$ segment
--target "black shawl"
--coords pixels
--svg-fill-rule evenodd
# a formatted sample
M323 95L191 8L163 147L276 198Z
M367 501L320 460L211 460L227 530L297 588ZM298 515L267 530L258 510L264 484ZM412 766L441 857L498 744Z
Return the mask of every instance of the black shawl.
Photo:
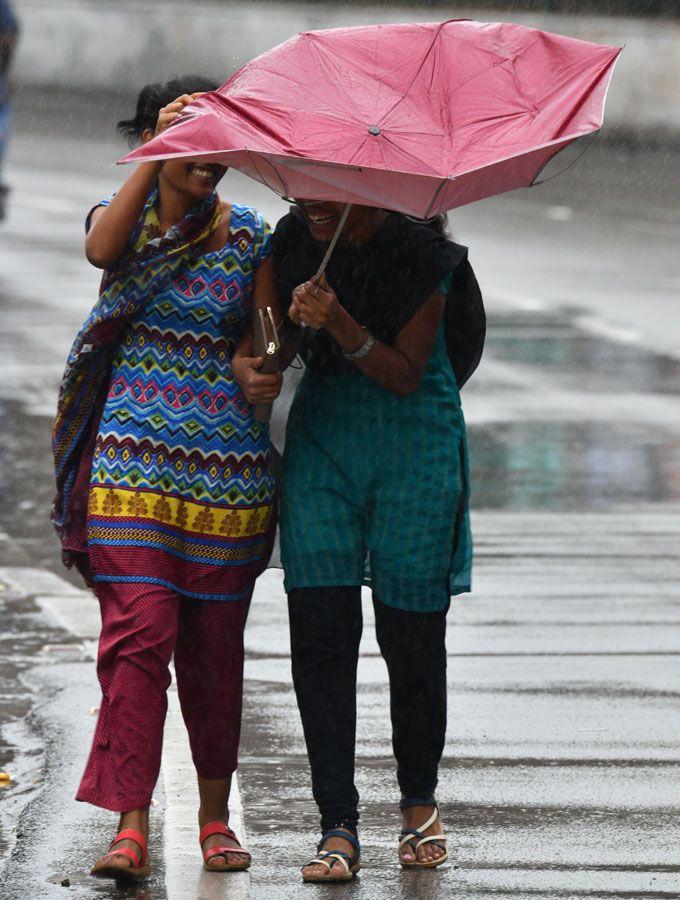
M390 215L380 229L368 243L358 246L337 245L325 274L341 303L357 322L367 327L377 339L392 345L399 333L450 271L453 275L452 285L447 297L444 317L448 352L459 388L465 383L478 365L482 352L485 334L485 316L481 293L467 255L467 248L449 240L433 227L395 213ZM301 213L294 207L278 224L273 241L277 291L282 313L288 309L293 288L313 277L321 262L327 246L313 239ZM336 375L354 371L355 367L344 359L341 348L327 332L307 330L303 336L300 355L310 369L321 374Z

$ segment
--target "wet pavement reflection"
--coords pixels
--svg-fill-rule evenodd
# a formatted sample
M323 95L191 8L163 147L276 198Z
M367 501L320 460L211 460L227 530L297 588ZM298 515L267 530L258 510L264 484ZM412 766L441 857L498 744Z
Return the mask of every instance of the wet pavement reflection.
M587 327L589 320L579 311L566 308L560 312L546 313L517 312L510 315L489 315L486 353L492 354L494 358L512 361L536 368L537 372L557 373L582 390L605 392L615 390L652 391L656 393L680 394L680 360L652 352L634 342L609 340L588 333L576 326L581 319Z
M598 423L532 423L470 428L469 437L474 505L478 509L590 509L635 502L680 501L680 441L660 441L658 435L644 433L633 427L614 428Z
M676 421L659 422L655 429L637 420L639 411L631 405L628 416L615 424L601 420L588 403L583 409L580 421L535 421L491 422L481 425L468 421L473 504L476 509L595 509L637 502L678 502L680 498L680 413L676 410ZM588 395L633 392L647 398L680 394L680 361L631 345L585 334L564 314L518 314L490 317L484 365L499 361L523 368L525 380L536 392L559 389ZM497 391L522 389L496 381L493 386Z

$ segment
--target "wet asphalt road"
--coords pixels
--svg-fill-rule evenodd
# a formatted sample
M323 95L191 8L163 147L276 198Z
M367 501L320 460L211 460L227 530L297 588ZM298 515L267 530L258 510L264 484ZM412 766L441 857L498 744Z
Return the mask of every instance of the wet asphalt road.
M240 781L248 839L256 859L248 888L253 899L340 895L359 898L538 897L680 897L680 767L678 535L680 531L680 329L677 318L680 157L669 150L639 151L599 143L560 181L458 211L451 221L457 239L468 245L489 305L489 342L484 364L462 397L470 431L478 560L474 595L456 601L449 620L450 726L440 791L454 862L436 873L404 873L393 863L397 825L384 672L367 612L361 667L358 760L366 867L358 884L345 888L301 888L295 869L313 849L317 816L309 800L303 743L290 684L285 610L277 571L262 578L248 629L247 691ZM54 98L20 98L17 133L10 155L9 176L15 190L9 219L0 232L0 492L0 566L53 571L63 576L47 518L51 492L48 444L57 381L70 340L94 299L98 277L81 258L82 223L86 209L118 185L122 173L107 166L122 150L104 124L120 116L110 101L77 109ZM0 764L14 773L13 785L0 794L0 854L15 846L0 876L1 897L172 897L161 863L144 891L121 892L92 882L82 873L111 835L111 817L71 801L88 743L97 691L88 645L59 630L9 584L0 593L2 674ZM257 204L273 222L283 209L274 196L234 174L223 185L233 200ZM154 847L162 850L166 801L160 784L154 814ZM243 883L204 886L200 897L245 897ZM72 643L75 649L41 654L43 644Z

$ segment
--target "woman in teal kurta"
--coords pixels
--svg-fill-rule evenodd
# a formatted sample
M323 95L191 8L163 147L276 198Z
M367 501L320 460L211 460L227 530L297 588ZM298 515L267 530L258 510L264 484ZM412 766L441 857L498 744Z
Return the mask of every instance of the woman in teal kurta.
M320 375L309 369L299 385L288 421L281 505L282 558L287 592L300 588L367 583L386 606L416 612L440 612L448 607L449 596L471 590L472 547L468 510L468 473L464 421L458 388L447 352L444 328L441 324L419 388L405 397L389 392L359 370L337 375ZM435 289L445 297L452 281L450 273Z
M322 282L311 282L344 208L340 204L302 201L278 224L272 244L280 309L289 311L281 332L295 334L306 371L297 390L288 421L281 488L281 549L289 606L293 678L307 743L314 797L320 807L322 836L317 857L302 869L305 881L350 880L359 868L358 795L354 783L357 660L362 627L361 585L372 587L378 641L389 670L394 751L397 760L403 822L398 858L405 867L432 867L447 860L434 793L446 728L446 672L445 619L451 596L470 589L472 555L467 454L459 387L479 360L483 338L483 306L464 248L450 242L441 229L377 209L354 207ZM254 365L244 381L245 396L257 400L258 377Z
M306 365L288 420L281 489L281 551L289 609L293 677L311 767L313 795L320 809L322 834L317 857L302 868L304 881L349 881L359 868L358 795L354 782L357 665L362 626L361 586L372 587L378 642L389 671L393 738L403 818L398 860L406 867L432 867L446 861L446 849L434 794L446 730L446 616L451 596L470 589L472 559L467 454L459 389L479 361L484 335L483 306L465 248L448 241L440 223L422 224L378 208L354 207L327 270L327 279L311 282L344 209L340 203L302 201L278 224L273 241L274 262L284 341L292 336ZM250 401L267 376L257 374L257 360L243 361L237 372Z

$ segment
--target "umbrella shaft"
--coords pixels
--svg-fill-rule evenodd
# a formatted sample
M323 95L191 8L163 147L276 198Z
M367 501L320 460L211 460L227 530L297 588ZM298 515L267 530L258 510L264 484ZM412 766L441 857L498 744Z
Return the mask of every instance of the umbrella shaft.
M347 204L343 212L335 232L320 266L316 274L312 280L318 283L325 273L326 268L345 225L353 204Z

